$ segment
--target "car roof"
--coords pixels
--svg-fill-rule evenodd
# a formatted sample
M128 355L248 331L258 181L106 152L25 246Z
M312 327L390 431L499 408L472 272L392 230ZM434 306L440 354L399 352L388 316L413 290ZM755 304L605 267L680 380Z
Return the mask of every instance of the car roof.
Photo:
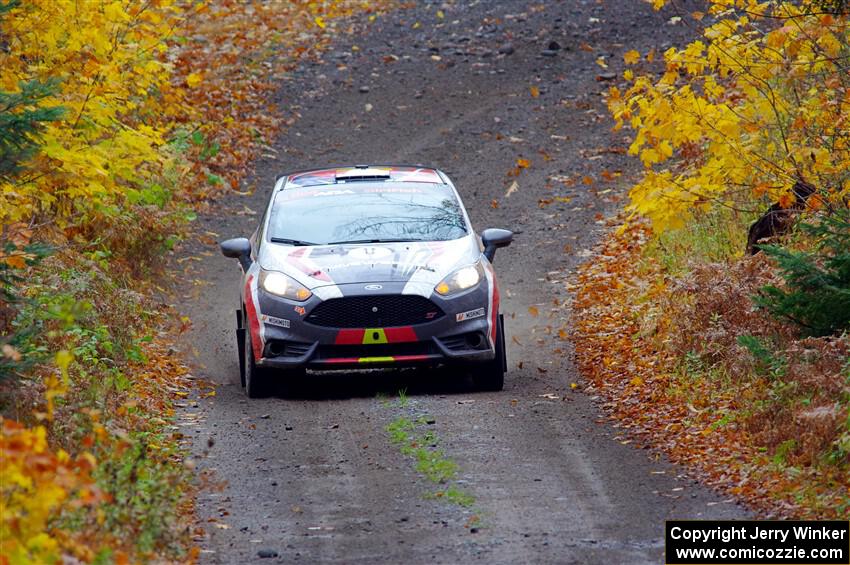
M294 172L287 175L281 189L290 189L302 187L325 185L334 185L355 182L389 182L449 184L448 180L442 172L434 168L402 165L353 165Z

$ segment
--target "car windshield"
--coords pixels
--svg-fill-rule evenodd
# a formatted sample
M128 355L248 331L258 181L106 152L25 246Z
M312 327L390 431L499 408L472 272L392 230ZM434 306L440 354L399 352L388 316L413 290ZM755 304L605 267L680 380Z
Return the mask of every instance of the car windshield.
M268 231L269 241L293 245L319 245L341 243L371 243L401 241L441 241L457 239L467 235L466 224L460 205L451 188L446 185L423 183L375 183L353 182L316 187L288 189L277 193L272 208Z

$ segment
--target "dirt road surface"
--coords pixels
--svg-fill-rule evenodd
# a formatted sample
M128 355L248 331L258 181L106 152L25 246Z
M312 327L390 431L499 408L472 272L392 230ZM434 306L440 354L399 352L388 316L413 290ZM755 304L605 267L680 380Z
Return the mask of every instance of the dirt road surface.
M569 345L556 336L569 314L561 305L568 297L565 282L598 238L636 164L616 150L625 146L622 133L613 133L600 94L617 80L625 49L662 50L693 31L669 21L674 12L657 13L636 0L526 2L513 0L419 5L383 16L359 33L341 36L320 61L304 63L280 85L280 106L298 118L256 165L254 196L228 198L216 214L198 219L202 227L225 238L251 234L277 176L289 170L334 164L387 163L429 164L445 170L456 182L476 228L503 227L518 232L514 244L496 255L509 343L509 368L503 393L478 393L467 382L438 371L313 375L291 396L248 401L240 388L233 328L239 281L238 264L217 254L200 255L198 277L208 282L183 305L193 321L196 374L217 383L217 395L199 400L201 419L191 430L199 472L221 486L203 490L196 506L207 533L200 541L202 563L290 562L321 563L662 563L665 518L734 518L746 511L695 483L657 455L624 443L622 432L604 421L571 364ZM385 426L400 416L428 415L443 452L458 465L458 484L475 499L469 508L429 496L436 487L415 471L415 462L391 442ZM515 177L506 176L520 157L532 162ZM606 183L602 171L625 173L614 182ZM395 400L398 389L407 389L407 404ZM611 68L596 64L600 56Z

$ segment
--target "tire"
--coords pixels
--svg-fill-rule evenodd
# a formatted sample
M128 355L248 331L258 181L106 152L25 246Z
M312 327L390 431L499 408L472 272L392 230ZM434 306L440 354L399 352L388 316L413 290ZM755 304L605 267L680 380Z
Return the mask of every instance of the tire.
M503 390L504 384L504 377L506 370L506 355L504 326L503 317L499 314L498 319L496 340L496 349L494 358L490 361L481 364L474 368L474 372L472 378L475 388L482 391L499 391Z
M245 366L246 362L245 349L245 337L247 330L244 326L244 322L245 316L242 310L237 310L237 327L236 331L239 372L241 387L245 388L246 384L245 377Z
M254 358L250 331L246 331L244 349L244 372L243 381L246 394L249 398L262 398L268 396L270 392L270 381L269 370L256 366Z

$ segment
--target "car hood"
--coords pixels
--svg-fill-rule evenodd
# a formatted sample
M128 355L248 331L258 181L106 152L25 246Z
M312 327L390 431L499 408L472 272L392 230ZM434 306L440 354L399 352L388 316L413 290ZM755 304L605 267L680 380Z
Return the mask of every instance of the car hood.
M345 244L298 247L268 243L262 244L259 262L263 269L279 271L286 273L311 290L322 286L358 283L371 283L413 281L435 285L457 268L475 262L481 254L476 236L470 235L457 240L434 242L417 242L366 244Z

